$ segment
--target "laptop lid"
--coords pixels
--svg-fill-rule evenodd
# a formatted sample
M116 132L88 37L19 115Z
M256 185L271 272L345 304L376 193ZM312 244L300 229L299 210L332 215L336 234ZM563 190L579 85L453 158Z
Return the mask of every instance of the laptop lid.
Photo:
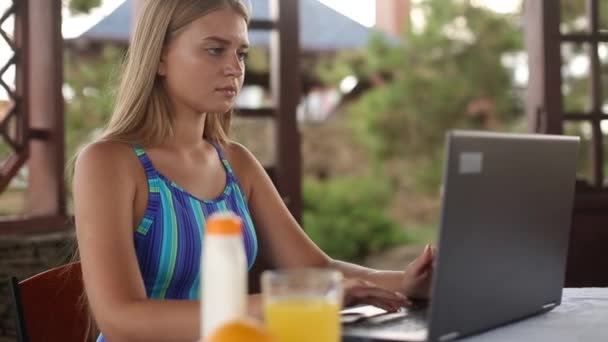
M447 134L447 143L440 228L429 318L428 339L445 341L481 331L551 309L560 303L563 284L572 210L579 141L579 137L461 131L453 131Z

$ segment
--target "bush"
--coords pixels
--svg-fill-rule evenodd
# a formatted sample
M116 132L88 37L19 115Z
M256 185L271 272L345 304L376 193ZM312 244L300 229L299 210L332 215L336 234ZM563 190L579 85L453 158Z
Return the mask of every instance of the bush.
M385 211L391 198L392 192L387 184L383 184L384 177L365 177L363 178L344 178L321 181L310 178L305 179L303 190L303 223L305 231L318 246L333 258L348 261L359 261L372 254L377 253L389 247L409 241L404 230L394 221L387 217Z

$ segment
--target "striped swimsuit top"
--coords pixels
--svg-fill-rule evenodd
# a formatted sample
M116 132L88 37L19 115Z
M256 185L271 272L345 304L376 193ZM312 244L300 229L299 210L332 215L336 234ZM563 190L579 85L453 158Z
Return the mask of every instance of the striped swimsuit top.
M221 160L226 173L225 189L216 199L206 200L197 198L157 171L143 149L136 146L132 146L145 171L149 190L148 203L145 213L134 234L134 244L148 299L200 299L200 261L205 229L205 218L214 213L229 210L239 216L243 222L243 240L249 269L251 269L257 254L258 245L254 228L245 197L238 181L220 146L213 144ZM101 334L97 341L106 341Z

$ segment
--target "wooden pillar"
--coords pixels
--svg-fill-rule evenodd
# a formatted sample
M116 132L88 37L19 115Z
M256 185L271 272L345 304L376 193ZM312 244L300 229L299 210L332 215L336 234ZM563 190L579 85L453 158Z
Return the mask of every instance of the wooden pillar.
M302 204L301 197L301 156L300 135L297 123L296 112L300 99L301 88L300 77L299 20L298 10L299 0L285 1L271 0L271 17L277 21L277 30L272 31L271 52L271 88L277 111L277 122L276 126L277 134L277 185L289 209L296 220L301 221Z
M524 15L525 27L525 42L528 55L529 75L526 104L526 113L528 120L528 126L531 131L541 133L562 134L563 103L561 89L561 58L559 25L560 21L560 2L553 0L535 0L533 1L525 1Z
M29 0L29 59L22 61L28 65L29 73L28 91L29 95L28 101L29 115L30 157L28 161L29 184L26 196L26 215L31 216L64 216L66 212L65 202L64 163L64 141L63 98L62 94L63 72L61 22L61 0Z
M411 0L376 0L376 21L375 26L380 29L388 33L397 37L403 36L406 26L409 25L409 18L411 11Z
M598 0L587 0L586 4L587 20L590 26L589 33L594 39L590 39L588 55L590 61L589 84L589 102L591 105L591 113L597 119L592 122L592 132L593 138L591 146L593 185L599 188L603 187L604 181L604 177L603 166L604 162L603 149L603 133L601 129L601 122L600 118L602 111L602 77L600 60L598 53L599 39L597 39L600 27L599 19L599 5Z

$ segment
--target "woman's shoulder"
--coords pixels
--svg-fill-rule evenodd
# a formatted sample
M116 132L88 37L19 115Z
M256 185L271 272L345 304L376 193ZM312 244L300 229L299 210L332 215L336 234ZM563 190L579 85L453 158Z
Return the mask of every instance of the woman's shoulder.
M259 170L263 169L254 155L243 145L234 141L229 141L223 145L225 155L233 171L241 184L246 190L248 193L249 186Z
M111 141L96 141L84 146L79 152L77 156L75 166L76 170L81 169L93 169L104 174L116 174L116 172L124 172L130 170L133 165L137 162L137 157L131 145L127 143Z
M243 145L235 141L229 141L223 144L224 152L230 163L241 163L239 164L255 162L255 158L251 152Z

